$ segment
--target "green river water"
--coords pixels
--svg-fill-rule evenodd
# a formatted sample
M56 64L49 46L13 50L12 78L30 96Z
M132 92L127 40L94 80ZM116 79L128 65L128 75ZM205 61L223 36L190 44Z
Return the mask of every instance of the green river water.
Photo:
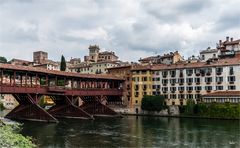
M240 124L239 120L224 120L202 119L180 118L154 117L144 117L126 116L123 118L103 118L92 120L63 119L58 123L24 122L23 129L21 133L26 136L31 136L39 147L73 148L78 147L164 147L162 148L171 147L189 147L193 148L202 147L217 148L240 147Z

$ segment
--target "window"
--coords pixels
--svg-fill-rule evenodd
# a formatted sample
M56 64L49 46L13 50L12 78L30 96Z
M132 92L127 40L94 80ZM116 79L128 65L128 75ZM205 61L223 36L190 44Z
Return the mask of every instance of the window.
M195 94L195 99L200 99L201 97L201 95L199 94Z
M205 90L207 91L211 91L212 90L212 86L205 86Z
M206 83L211 83L212 81L212 77L206 77L205 80Z
M183 94L179 94L178 97L180 99L185 99L185 95Z
M147 89L147 85L143 85L143 90L146 90Z
M163 95L165 99L168 99L168 94L165 94Z
M168 82L168 79L162 79L162 83L165 84L169 83Z
M142 77L142 81L147 81L147 77Z
M172 99L176 99L176 94L170 94L170 98Z
M193 99L193 95L191 94L187 94L187 99Z
M135 85L134 88L135 90L139 90L139 85Z
M162 91L165 92L169 91L168 90L168 87L162 87Z
M216 69L216 73L222 73L223 72L223 68L221 67L217 67Z
M138 97L139 96L139 92L135 92L135 97Z
M216 82L223 82L223 77L216 77Z
M170 79L170 84L175 84L176 83L176 79Z
M200 86L196 86L195 89L197 91L201 91L202 89L202 87Z
M234 85L230 85L232 86L228 86L228 90L236 90L236 86Z
M233 75L234 74L233 67L229 67L229 75Z
M184 87L178 87L178 91L184 91Z
M200 74L201 70L199 69L195 69L195 74Z
M152 85L152 89L156 89L156 85Z
M205 55L202 55L202 60L205 60Z
M136 105L138 102L138 100L135 100Z
M160 77L156 77L158 78L152 78L152 81L160 81Z
M175 77L176 73L175 69L174 71L173 69L171 72L170 70L171 77Z
M162 73L163 77L166 77L168 75L168 71L163 71Z
M181 85L182 84L184 83L184 78L179 78L178 81Z
M228 82L234 82L235 80L235 76L228 76Z
M195 83L200 83L200 78L195 78Z
M186 87L187 92L188 91L192 91L193 89L193 87Z
M193 82L193 78L187 78L186 81L188 83L192 83Z
M223 86L216 86L216 90L223 90Z
M170 91L173 92L177 91L176 90L176 87L170 87Z
M187 69L186 71L187 75L192 75L193 73L193 69Z

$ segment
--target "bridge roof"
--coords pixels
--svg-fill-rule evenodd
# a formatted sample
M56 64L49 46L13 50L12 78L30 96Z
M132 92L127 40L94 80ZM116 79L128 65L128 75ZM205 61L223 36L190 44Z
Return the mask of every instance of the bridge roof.
M0 63L0 69L16 70L18 71L29 72L38 73L54 75L69 77L85 78L94 79L98 79L115 80L121 80L123 81L124 79L111 75L107 74L82 74L70 72L66 72L53 70L48 70L43 68L39 68L28 66L23 66L7 64Z

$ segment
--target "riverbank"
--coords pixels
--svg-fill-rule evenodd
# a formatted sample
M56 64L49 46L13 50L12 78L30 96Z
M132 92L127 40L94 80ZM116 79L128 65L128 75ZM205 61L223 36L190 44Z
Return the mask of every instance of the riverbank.
M143 114L139 113L141 114L129 113L122 113L122 115L127 116L139 116L154 117L161 117L176 118L190 118L205 119L212 119L227 120L240 120L240 118L227 118L211 117L198 116L182 115L167 115L151 114Z

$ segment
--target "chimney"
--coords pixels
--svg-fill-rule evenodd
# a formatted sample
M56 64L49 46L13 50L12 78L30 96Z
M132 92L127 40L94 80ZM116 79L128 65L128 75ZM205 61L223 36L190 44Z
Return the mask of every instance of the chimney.
M229 40L229 36L227 36L226 39L227 43Z
M221 46L222 42L222 40L219 40L219 46Z
M233 39L233 38L231 38L230 40L232 43Z

